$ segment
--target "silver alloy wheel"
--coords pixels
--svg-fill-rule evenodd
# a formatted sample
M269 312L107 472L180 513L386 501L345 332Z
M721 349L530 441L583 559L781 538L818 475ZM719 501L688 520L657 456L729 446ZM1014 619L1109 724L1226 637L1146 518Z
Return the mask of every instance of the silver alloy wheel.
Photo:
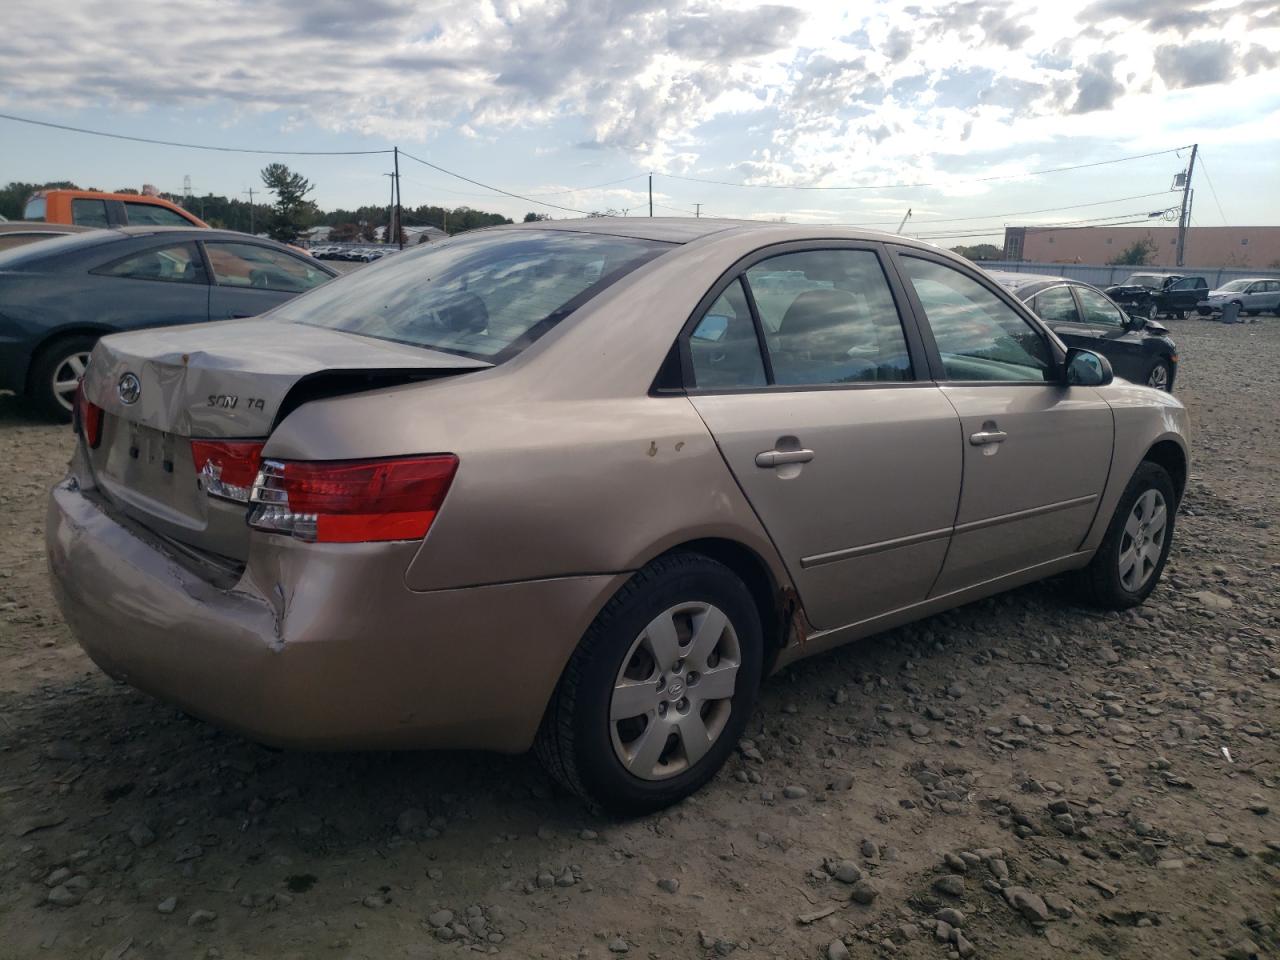
M619 670L610 702L609 726L615 754L629 773L643 780L662 780L684 773L700 761L723 732L730 716L742 654L738 637L726 613L710 603L695 601L674 605L654 618L633 642Z
M1166 391L1170 388L1168 383L1169 373L1167 366L1162 362L1156 364L1149 375L1148 381L1148 385L1156 389Z
M1119 560L1119 570L1121 583L1127 591L1135 593L1144 587L1153 574L1162 554L1167 528L1167 510L1163 495L1157 489L1148 489L1136 501L1126 522L1120 545Z
M1147 319L1154 320L1157 318L1158 312L1156 302L1151 302L1146 312Z
M75 390L88 367L90 352L77 352L66 357L54 370L51 383L54 397L62 408L68 411L72 411Z

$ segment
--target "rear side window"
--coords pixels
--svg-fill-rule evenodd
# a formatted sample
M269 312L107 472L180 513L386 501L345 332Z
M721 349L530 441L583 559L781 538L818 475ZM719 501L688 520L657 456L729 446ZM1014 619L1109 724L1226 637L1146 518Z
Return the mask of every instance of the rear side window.
M72 221L76 224L92 227L103 228L108 226L107 208L104 199L71 199Z
M23 219L30 221L43 221L46 217L46 200L42 196L28 201L24 209Z
M740 280L735 280L708 309L692 333L689 343L696 386L705 389L728 388L746 388L764 386L767 380L755 327Z
M255 244L212 241L204 244L216 282L221 285L253 288L280 292L301 293L331 279L329 275L308 264L298 257Z
M148 249L91 271L102 276L181 283L206 283L205 272L196 245L192 243L182 243Z
M869 250L828 249L790 253L764 260L750 267L744 274L756 302L777 385L811 385L912 380L910 361L899 314L877 254Z
M901 261L924 310L948 378L957 381L1047 381L1053 378L1052 354L1044 338L1013 309L977 281L953 268L911 256L903 256Z
M1054 323L1079 323L1080 319L1074 299L1069 288L1065 286L1055 286L1037 294L1032 305L1034 312L1047 322Z
M511 358L606 287L672 247L669 243L570 231L511 229L490 231L439 241L420 249L411 249L275 309L272 317L499 362Z
M127 212L128 225L183 226L190 226L191 222L170 209L159 205L133 201L125 201L124 205Z

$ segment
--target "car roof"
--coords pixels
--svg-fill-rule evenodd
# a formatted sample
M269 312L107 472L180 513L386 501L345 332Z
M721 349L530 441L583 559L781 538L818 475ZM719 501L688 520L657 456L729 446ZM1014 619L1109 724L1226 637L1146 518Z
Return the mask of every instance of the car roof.
M538 221L484 228L488 230L561 230L660 241L678 244L688 243L714 235L758 236L761 242L816 239L891 242L934 252L945 252L941 247L900 235L841 225L801 224L728 218L660 217L595 217L575 219Z
M37 244L30 244L0 252L0 269L10 269L18 265L77 252L110 243L150 236L170 236L204 240L215 239L233 240L237 242L252 243L288 251L296 256L299 252L272 240L234 231L190 226L163 227L159 226L133 226L125 227L93 228L52 238ZM319 261L314 261L318 267L332 275L337 273Z
M84 232L93 228L81 225L50 223L43 221L23 221L6 221L0 222L0 233L44 233L61 235Z

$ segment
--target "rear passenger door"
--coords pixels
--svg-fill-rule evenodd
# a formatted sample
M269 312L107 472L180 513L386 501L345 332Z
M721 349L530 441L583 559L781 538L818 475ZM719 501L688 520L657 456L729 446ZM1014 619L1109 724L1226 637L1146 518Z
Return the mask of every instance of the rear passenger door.
M822 629L852 624L924 600L942 566L959 497L962 452L958 416L929 375L918 331L898 310L902 291L877 245L791 244L766 249L744 260L709 292L680 343L688 396L713 435L724 458L785 561L812 623Z
M1062 358L1054 344L985 279L949 260L915 249L898 248L897 263L919 316L934 375L960 418L963 439L964 479L950 550L932 595L940 596L1074 554L1092 523L1110 468L1114 430L1110 407L1093 388L1066 385L1062 378Z

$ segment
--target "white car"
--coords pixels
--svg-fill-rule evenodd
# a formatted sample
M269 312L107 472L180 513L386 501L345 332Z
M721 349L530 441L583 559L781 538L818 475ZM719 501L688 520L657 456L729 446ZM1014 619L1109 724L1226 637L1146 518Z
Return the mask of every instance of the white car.
M1209 292L1206 299L1197 304L1197 311L1202 316L1209 316L1231 302L1238 304L1242 313L1252 317L1269 310L1280 316L1280 279L1258 278L1242 278L1233 280Z

